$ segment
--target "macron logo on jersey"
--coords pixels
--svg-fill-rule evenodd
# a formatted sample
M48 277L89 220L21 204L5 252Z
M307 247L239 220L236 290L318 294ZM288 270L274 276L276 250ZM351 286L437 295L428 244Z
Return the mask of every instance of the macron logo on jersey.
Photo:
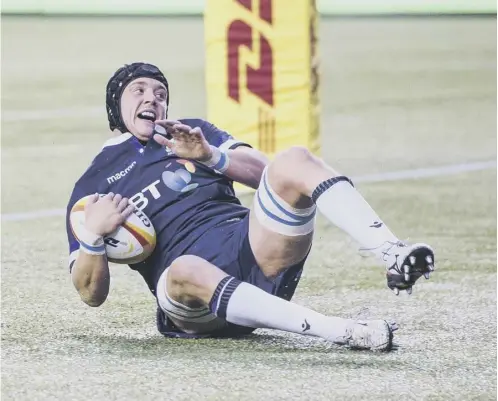
M107 178L107 182L110 184L117 181L127 175L133 168L136 164L138 162L134 161L130 164L130 165L123 170Z

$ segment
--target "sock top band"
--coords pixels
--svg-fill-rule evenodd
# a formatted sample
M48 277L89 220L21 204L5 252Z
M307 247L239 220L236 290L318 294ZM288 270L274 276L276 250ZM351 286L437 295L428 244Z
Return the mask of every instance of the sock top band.
M318 199L324 192L335 184L342 181L346 181L348 182L354 187L353 183L348 177L344 176L337 176L324 181L317 186L313 192L311 197L313 202L316 203Z

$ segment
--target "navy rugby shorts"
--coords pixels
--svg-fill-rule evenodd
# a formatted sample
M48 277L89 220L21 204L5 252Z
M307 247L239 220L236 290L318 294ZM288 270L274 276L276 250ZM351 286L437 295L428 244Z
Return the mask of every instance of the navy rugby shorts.
M249 243L249 212L245 217L229 220L217 225L202 235L186 253L190 255L198 256L212 263L223 271L239 280L256 286L266 292L290 301L294 294L300 279L306 258L295 265L289 267L274 279L270 279L265 276L258 265ZM219 337L234 337L251 333L254 329L227 323L225 327L214 332L201 334L190 334L184 333L175 326L158 306L157 315L157 327L162 334L169 337L194 338Z

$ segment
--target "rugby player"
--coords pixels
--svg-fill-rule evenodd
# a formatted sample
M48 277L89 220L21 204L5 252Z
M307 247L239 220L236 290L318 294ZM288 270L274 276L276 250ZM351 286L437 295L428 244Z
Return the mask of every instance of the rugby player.
M267 328L319 337L346 347L375 350L390 350L396 324L382 320L359 321L325 316L291 301L311 247L317 210L331 222L343 230L377 258L379 265L387 270L387 286L397 294L401 289L411 293L413 284L424 274L427 279L434 268L434 253L427 244L405 244L398 239L358 192L349 178L340 174L302 147L292 147L277 154L271 163L263 154L206 121L198 119L166 120L170 98L168 81L157 67L144 63L134 63L118 69L107 84L106 103L110 129L120 133L107 141L88 169L76 183L67 208L68 214L75 202L86 195L94 194L85 210L85 235L77 241L67 223L72 281L84 303L97 307L105 301L109 291L110 275L103 238L121 225L134 208L141 209L151 220L157 233L157 247L148 259L130 267L140 273L157 301L157 327L163 335L173 337L229 337L247 334L258 328ZM233 182L239 182L257 190L251 209L242 206L234 193Z

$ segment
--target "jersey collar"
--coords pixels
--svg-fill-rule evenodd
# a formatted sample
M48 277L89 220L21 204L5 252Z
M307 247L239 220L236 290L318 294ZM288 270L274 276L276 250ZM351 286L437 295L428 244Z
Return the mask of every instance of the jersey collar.
M118 145L125 142L129 140L131 144L135 147L138 152L142 154L144 151L145 146L134 136L131 133L127 132L129 133L124 133L115 137L111 138L105 142L102 148L103 149L109 147Z
M134 136L130 133L123 133L123 134L113 137L106 141L102 147L102 149L111 146L115 146L120 144L126 141L132 137Z

